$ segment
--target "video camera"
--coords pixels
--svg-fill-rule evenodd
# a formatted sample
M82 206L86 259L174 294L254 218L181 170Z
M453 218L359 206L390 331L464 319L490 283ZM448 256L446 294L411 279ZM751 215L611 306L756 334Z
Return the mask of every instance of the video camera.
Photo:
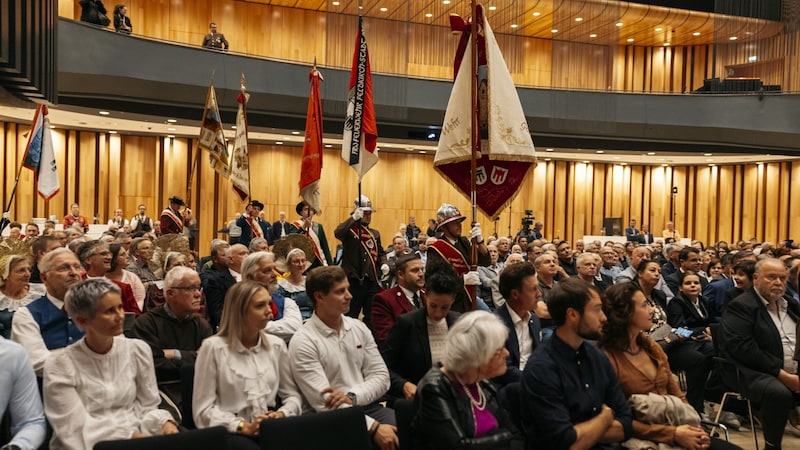
M534 224L535 218L533 215L533 211L531 210L525 210L525 215L521 220L523 229L527 229L529 228Z

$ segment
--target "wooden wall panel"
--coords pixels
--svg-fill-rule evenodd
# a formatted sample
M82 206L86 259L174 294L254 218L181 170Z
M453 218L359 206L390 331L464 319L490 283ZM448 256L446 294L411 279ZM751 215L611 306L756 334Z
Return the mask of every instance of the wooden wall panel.
M792 69L800 59L800 32L796 31L753 42L744 40L716 46L716 60L710 61L711 46L680 47L587 44L506 34L494 30L515 84L528 86L599 90L607 89L652 92L685 92L701 87L705 78L724 77L725 66L734 65L751 75L760 77L768 84L781 84L785 91L797 89L800 84L800 72ZM307 9L233 0L131 0L127 3L135 34L199 46L212 20L230 42L231 51L310 64L316 58L322 66L350 68L357 16ZM375 72L445 79L452 79L452 62L458 39L447 27L420 24L415 22L366 17L364 23ZM75 19L80 18L80 7L74 0L58 0L59 16ZM759 58L754 64L747 61L754 54ZM114 6L108 4L110 18Z
M800 215L792 205L792 192L800 192L800 162L695 167L627 166L611 164L540 160L508 211L503 211L495 224L479 213L485 233L517 234L526 208L545 224L545 235L574 241L584 234L599 234L604 217L622 217L625 222L632 218L649 225L656 235L670 218L671 187L678 187L675 203L675 227L685 236L709 242L755 238L773 241L800 236ZM31 216L63 218L72 202L78 201L84 214L91 218L96 211L101 222L106 222L114 209L120 206L129 218L141 202L146 205L151 216L157 216L171 195L186 196L196 151L193 140L121 135L57 129L53 133L62 190L48 203L37 198L32 175L24 170L11 211L12 218L27 221ZM377 211L373 219L375 226L388 238L413 214L421 228L443 202L452 203L470 216L470 202L434 171L432 155L381 153L379 164L364 177L362 192L372 199ZM250 146L252 196L266 204L265 213L272 220L283 210L292 218L297 200L301 150L296 147L254 145ZM205 153L200 153L190 204L200 221L202 252L219 229L245 206L232 191L229 180L219 178L209 167ZM338 149L326 150L321 185L323 213L318 219L330 233L351 211L358 188L355 173L340 159ZM26 126L0 122L0 148L3 164L0 183L7 202L24 148Z

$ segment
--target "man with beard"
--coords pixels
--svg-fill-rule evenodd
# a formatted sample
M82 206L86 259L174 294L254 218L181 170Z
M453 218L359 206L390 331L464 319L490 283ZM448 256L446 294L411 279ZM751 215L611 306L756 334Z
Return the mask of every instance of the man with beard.
M84 270L77 258L68 248L58 248L44 255L39 263L41 277L46 289L46 295L16 311L12 322L11 339L22 345L29 357L37 376L41 377L45 362L51 354L79 340L84 334L72 321L63 309L63 299L68 289L81 281Z
M548 305L550 313L557 327L553 336L539 345L525 367L521 380L522 426L527 436L527 449L598 448L603 444L621 443L631 437L633 416L625 396L620 387L616 374L607 357L591 343L585 341L598 339L606 319L599 294L583 281L572 278L563 281L553 288Z
M789 272L780 260L770 257L756 263L752 288L734 299L725 309L720 325L724 341L723 354L736 366L737 370L726 369L721 372L725 383L739 390L751 401L760 405L760 418L767 449L780 449L785 427L788 432L798 424L795 408L800 404L800 379L797 374L796 351L797 328L800 311L797 303L784 297ZM787 419L791 416L791 424L787 427Z
M282 339L288 343L295 333L303 325L302 317L298 304L292 299L284 296L278 292L278 281L274 253L261 251L248 255L241 264L242 279L254 281L265 287L270 294L273 317L267 324L265 331Z
M379 282L382 274L388 274L389 268L386 262L386 256L381 241L379 231L369 227L374 210L371 201L364 195L354 201L354 210L350 217L336 227L334 234L342 243L342 251L341 266L347 275L349 287L352 296L347 317L358 318L363 309L364 324L371 324L371 300L379 291Z
M397 285L390 289L382 291L372 299L372 330L377 344L380 348L387 339L389 332L394 325L398 317L402 314L417 310L425 304L425 293L423 289L425 283L424 268L420 259L415 255L410 254L399 257L396 263L396 273Z

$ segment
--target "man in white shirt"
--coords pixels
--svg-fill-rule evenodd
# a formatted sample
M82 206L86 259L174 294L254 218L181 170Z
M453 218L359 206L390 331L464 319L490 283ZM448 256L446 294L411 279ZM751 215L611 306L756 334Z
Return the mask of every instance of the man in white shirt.
M519 381L528 359L540 341L542 336L540 319L533 312L542 296L533 262L523 262L506 267L499 275L499 289L505 300L504 304L498 308L495 312L503 321L509 330L509 334L504 347L510 352L506 361L507 369L505 374L494 380L502 384Z
M3 382L0 386L0 415L4 415L5 411L10 411L11 427L13 434L5 439L12 438L1 449L6 450L35 450L44 442L46 435L46 422L35 376L29 360L23 348L17 344L0 337L0 361L4 361L0 369L0 378Z
M63 299L68 289L81 281L84 270L75 255L67 248L58 248L44 255L39 264L42 279L46 289L46 295L22 308L17 311L12 322L11 339L19 343L27 352L37 376L41 376L45 362L51 353L61 349L80 339L84 333L78 329L63 309Z
M393 410L381 406L378 402L390 387L389 373L370 331L364 323L344 315L349 311L352 296L349 291L349 282L343 269L339 265L314 268L309 274L306 281L306 290L315 308L314 314L299 330L289 344L289 357L293 375L304 398L315 411L325 411L353 405L363 406L367 415L366 425L376 446L383 450L396 448L399 444Z
M131 233L143 232L144 233L148 232L153 231L154 228L152 219L146 215L146 207L143 203L138 206L138 214L133 217L130 221Z

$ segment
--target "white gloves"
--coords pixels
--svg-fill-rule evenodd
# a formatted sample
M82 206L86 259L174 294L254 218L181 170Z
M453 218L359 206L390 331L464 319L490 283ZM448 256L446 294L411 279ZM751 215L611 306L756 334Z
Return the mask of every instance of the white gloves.
M470 240L475 239L475 241L480 245L483 241L482 232L480 226L480 224L476 223L473 227L470 232L469 238Z
M464 284L467 285L479 285L481 284L479 274L477 271L471 271L465 274L464 275Z
M355 209L351 217L352 217L354 221L358 221L362 219L364 210L364 209L360 207Z
M382 275L385 276L389 274L389 272L390 268L389 268L388 264L383 264L380 268Z

